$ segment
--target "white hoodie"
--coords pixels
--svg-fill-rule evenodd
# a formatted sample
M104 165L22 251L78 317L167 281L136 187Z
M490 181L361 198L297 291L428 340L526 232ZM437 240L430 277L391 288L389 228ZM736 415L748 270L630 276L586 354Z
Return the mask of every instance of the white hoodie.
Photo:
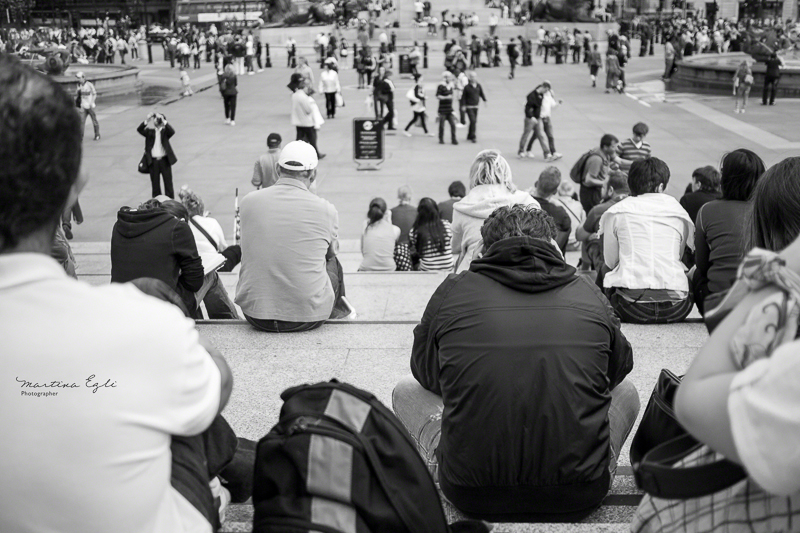
M458 256L456 263L456 273L469 269L470 262L482 251L483 245L480 230L485 219L497 208L516 204L540 206L536 200L527 192L523 191L510 192L504 185L494 184L492 185L479 185L475 187L461 200L454 204L452 229L453 233L452 244L453 250Z

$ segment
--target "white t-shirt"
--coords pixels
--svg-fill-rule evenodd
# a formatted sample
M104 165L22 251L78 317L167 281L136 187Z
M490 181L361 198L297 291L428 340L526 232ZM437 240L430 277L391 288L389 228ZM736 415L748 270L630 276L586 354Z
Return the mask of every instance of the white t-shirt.
M227 246L224 233L218 221L213 218L196 215L192 217L192 221L198 223L214 240L218 248L214 247L206 236L191 222L189 224L196 243L197 249L202 261L205 266L218 263L220 259L224 261L225 259L219 251L224 250Z
M790 495L800 491L800 341L794 341L778 348L769 358L757 361L738 374L731 383L728 409L735 446L742 462L748 473L759 485L772 494L781 495Z
M6 435L0 442L0 468L7 482L0 505L0 531L20 533L78 533L108 531L131 533L211 532L210 525L199 512L171 486L171 435L196 436L210 425L218 409L220 397L220 371L200 343L192 321L184 317L176 307L147 296L128 284L93 287L68 277L55 260L41 254L0 254L0 334L3 362L0 368L0 424Z

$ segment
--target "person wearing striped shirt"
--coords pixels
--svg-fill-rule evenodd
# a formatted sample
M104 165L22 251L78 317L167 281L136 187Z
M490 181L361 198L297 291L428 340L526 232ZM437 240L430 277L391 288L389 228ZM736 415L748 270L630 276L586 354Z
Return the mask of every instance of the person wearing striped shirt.
M648 125L640 122L633 126L633 137L620 143L617 147L617 151L618 163L621 169L627 172L634 161L647 158L651 156L651 147L649 143L644 140L649 131Z
M419 201L417 217L409 233L409 243L412 253L419 257L419 270L423 271L440 270L453 270L453 259L451 247L452 233L451 226L449 222L441 218L436 202L430 198L424 198Z

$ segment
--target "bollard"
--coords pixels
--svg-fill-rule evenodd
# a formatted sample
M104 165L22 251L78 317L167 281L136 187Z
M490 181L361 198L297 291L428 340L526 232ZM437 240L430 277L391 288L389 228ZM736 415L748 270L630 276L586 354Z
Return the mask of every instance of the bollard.
M396 46L397 36L395 31L391 31L391 48L390 52L394 53L396 50Z
M356 69L357 67L357 60L358 50L357 45L355 42L353 45L353 68Z
M269 43L264 43L265 55L265 68L271 68L272 66L270 52L270 47Z
M423 68L427 69L428 67L428 44L426 40L423 44Z

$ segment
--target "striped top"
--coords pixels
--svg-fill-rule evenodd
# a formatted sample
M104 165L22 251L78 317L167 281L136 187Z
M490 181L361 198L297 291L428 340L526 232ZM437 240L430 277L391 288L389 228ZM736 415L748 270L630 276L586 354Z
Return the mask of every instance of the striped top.
M453 266L453 259L451 247L452 232L450 223L446 220L442 220L445 232L445 240L443 248L444 252L440 252L437 243L428 242L424 246L420 258L419 270L423 271L440 270L451 270ZM412 228L409 233L409 246L412 251L416 250L417 240L416 228Z
M647 141L642 141L641 146L637 148L632 138L619 143L617 150L617 155L621 158L630 161L634 161L647 158L651 156L651 147Z

